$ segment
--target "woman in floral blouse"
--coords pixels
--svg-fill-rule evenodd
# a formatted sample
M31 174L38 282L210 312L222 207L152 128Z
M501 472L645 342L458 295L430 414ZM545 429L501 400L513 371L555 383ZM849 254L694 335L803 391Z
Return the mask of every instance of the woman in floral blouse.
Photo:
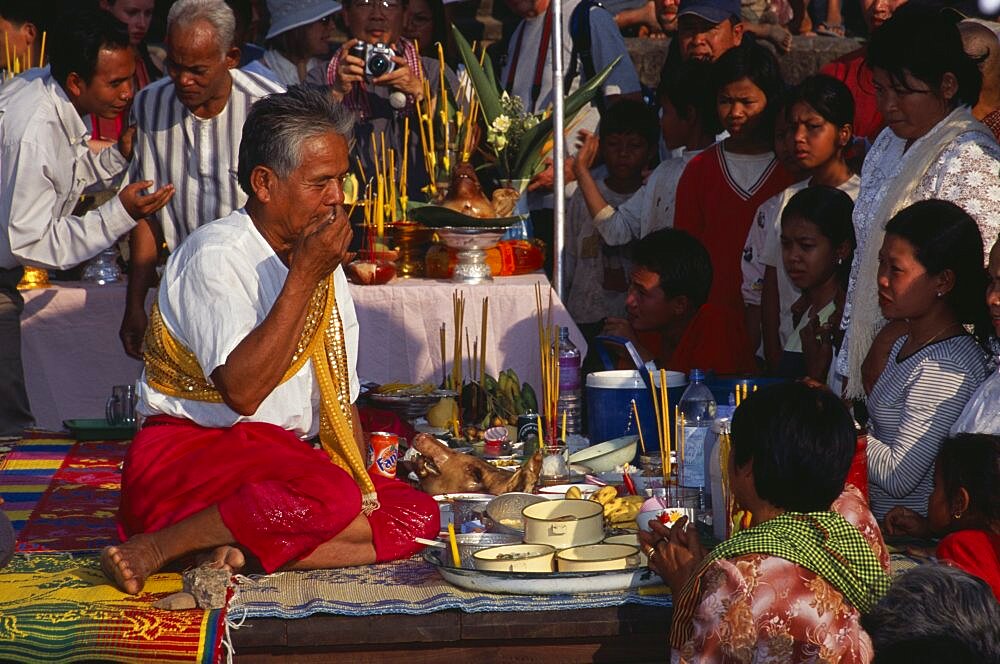
M753 514L750 527L733 535L709 554L701 547L695 531L682 519L669 530L653 522L654 534L642 536L651 565L675 591L675 608L670 638L674 662L870 662L873 655L871 642L859 623L861 613L871 607L889 587L885 550L878 528L858 492L843 489L855 446L853 421L842 404L830 392L795 383L762 389L742 404L733 417L728 475L735 501Z

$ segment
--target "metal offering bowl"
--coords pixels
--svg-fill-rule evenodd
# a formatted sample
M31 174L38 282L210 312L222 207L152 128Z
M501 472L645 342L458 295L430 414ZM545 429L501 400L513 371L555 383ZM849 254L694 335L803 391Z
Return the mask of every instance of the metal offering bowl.
M456 249L457 253L457 262L452 280L461 283L475 284L492 280L491 270L486 261L485 250L495 247L506 231L507 227L478 228L458 227L437 228L437 234L448 247Z

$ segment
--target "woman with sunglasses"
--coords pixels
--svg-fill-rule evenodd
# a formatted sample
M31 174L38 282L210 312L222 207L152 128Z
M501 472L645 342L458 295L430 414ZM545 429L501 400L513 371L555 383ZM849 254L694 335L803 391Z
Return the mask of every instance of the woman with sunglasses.
M341 7L332 0L266 0L272 23L266 35L267 50L261 58L248 64L244 69L263 75L287 87L305 82L309 73L313 72L311 79L320 82L331 48L330 41L333 31L333 16Z

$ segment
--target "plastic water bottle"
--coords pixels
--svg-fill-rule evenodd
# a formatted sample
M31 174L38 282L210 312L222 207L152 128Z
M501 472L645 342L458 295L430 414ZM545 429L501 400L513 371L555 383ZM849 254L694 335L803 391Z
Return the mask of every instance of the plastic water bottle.
M561 427L563 413L566 412L566 435L581 433L582 408L581 353L569 338L569 331L567 327L561 327L558 341L559 347L559 391L557 407L558 427Z
M723 499L723 486L722 441L729 435L730 423L728 419L721 418L716 420L713 426L713 433L719 433L709 453L708 464L708 480L706 484L706 509L711 509L713 531L716 538L722 541L728 537L728 524L729 518L727 501Z
M710 429L716 417L716 401L711 391L704 383L704 371L694 368L689 374L689 384L679 402L680 411L684 419L684 460L681 465L679 479L681 486L705 488L706 482L706 445L710 438Z

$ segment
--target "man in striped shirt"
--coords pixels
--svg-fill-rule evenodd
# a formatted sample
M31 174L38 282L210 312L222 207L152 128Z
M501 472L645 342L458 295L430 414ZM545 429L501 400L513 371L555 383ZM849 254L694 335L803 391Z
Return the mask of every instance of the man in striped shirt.
M235 17L223 0L178 0L168 14L166 70L169 76L147 87L135 96L132 113L137 129L134 158L130 170L130 180L151 180L160 185L171 182L177 191L170 203L155 215L140 222L130 236L131 260L126 308L120 334L126 353L138 359L147 323L144 298L155 281L155 272L160 246L172 251L197 227L242 207L246 201L236 177L239 146L245 118L254 101L283 89L275 82L237 69L241 55L234 43Z

